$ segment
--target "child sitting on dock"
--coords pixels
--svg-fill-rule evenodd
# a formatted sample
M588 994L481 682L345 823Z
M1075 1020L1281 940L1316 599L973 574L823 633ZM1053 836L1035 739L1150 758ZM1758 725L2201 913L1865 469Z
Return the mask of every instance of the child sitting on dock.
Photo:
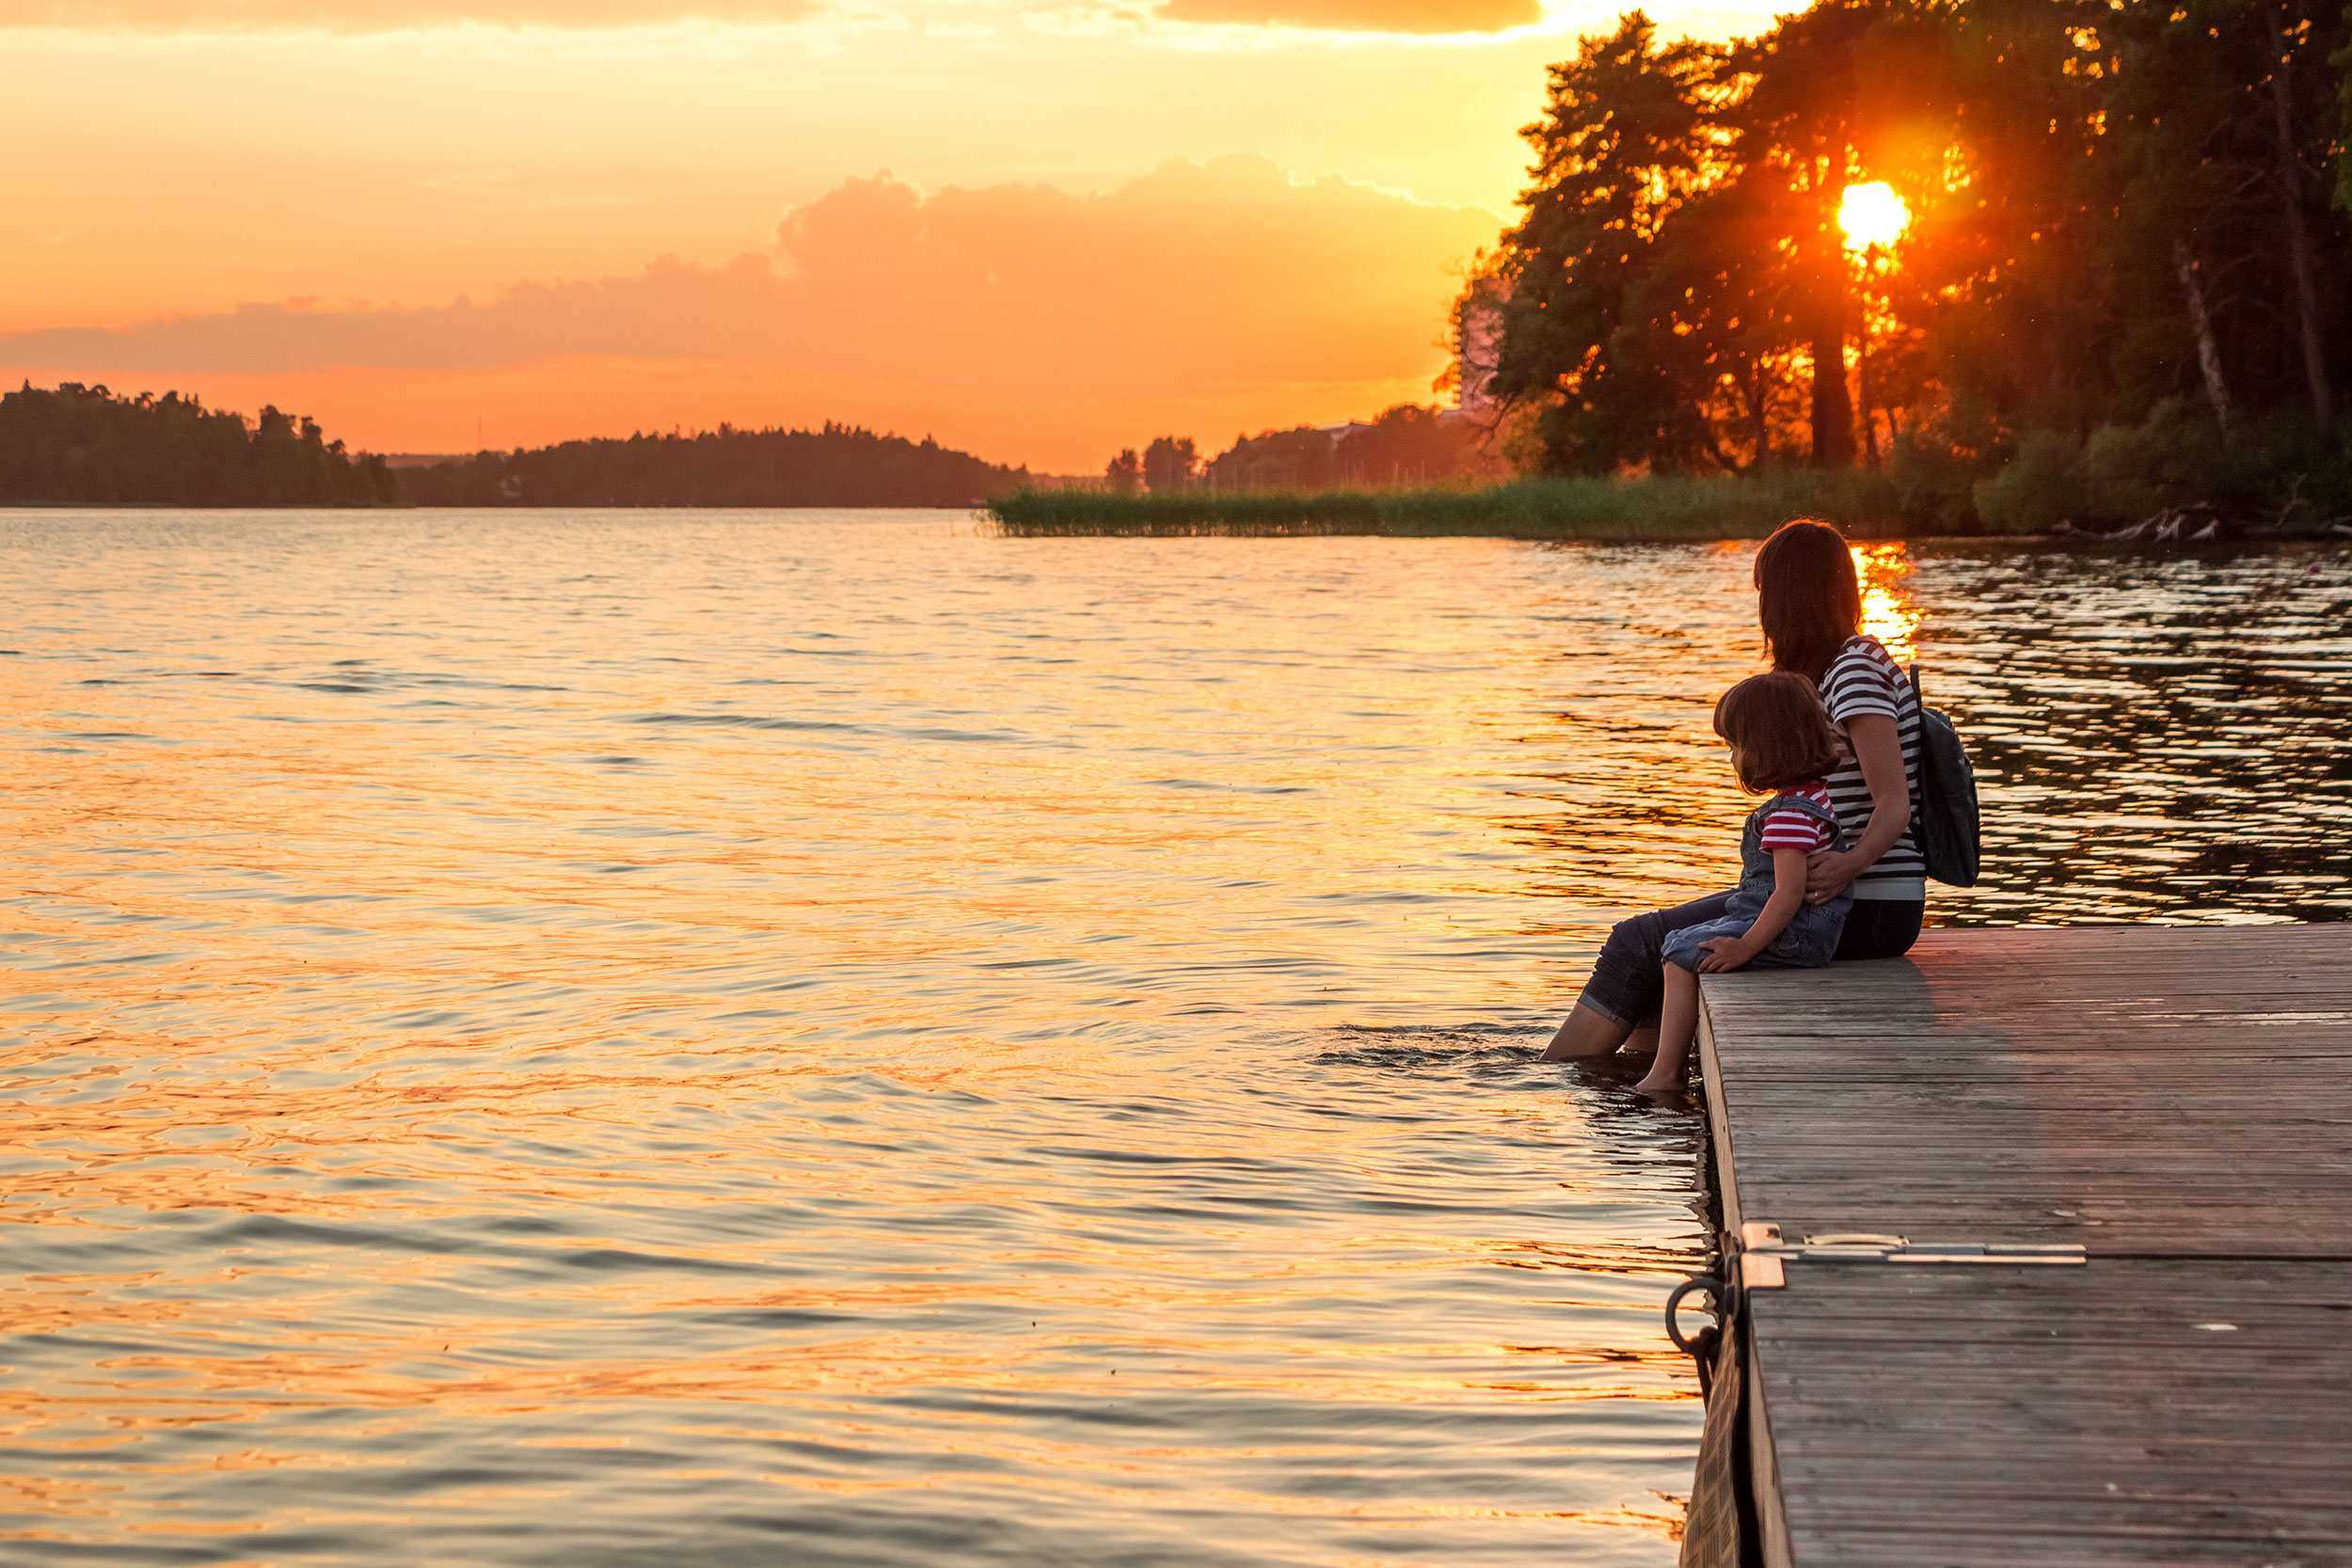
M1698 1018L1698 974L1754 966L1820 968L1834 958L1852 898L1851 889L1819 905L1805 901L1807 857L1820 850L1846 847L1825 778L1843 762L1842 746L1811 682L1793 673L1774 672L1740 681L1717 704L1713 727L1731 751L1735 772L1745 790L1772 797L1749 816L1742 832L1740 884L1730 894L1724 917L1672 931L1663 942L1665 988L1656 1060L1636 1089L1645 1095L1661 1096L1678 1089Z

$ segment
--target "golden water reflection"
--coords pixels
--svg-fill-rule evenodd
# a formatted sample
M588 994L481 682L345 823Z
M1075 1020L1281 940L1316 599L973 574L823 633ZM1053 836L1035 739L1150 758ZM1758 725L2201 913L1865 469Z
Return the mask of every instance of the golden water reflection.
M1485 541L1004 541L940 517L81 515L0 517L0 580L19 616L0 645L1 806L21 869L0 910L0 1069L8 1075L0 1558L234 1560L1019 1562L1668 1561L1697 1436L1692 1383L1659 1330L1663 1294L1700 1257L1695 1126L1531 1060L1613 918L1720 882L1745 807L1707 727L1713 696L1756 663L1747 548L1550 549ZM1988 800L1988 880L1935 904L1939 920L2264 919L2352 913L2352 660L2346 551L2091 561L1996 547L1860 550L1873 630L1923 650L1979 755Z
M1915 638L1919 626L1919 606L1909 586L1914 568L1907 541L1854 545L1851 549L1863 599L1864 632L1883 642L1898 660L1907 665L1918 657Z

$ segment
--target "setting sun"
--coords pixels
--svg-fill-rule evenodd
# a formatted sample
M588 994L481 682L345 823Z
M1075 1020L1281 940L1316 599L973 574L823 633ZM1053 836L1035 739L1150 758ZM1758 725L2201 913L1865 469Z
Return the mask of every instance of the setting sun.
M1904 198L1883 181L1849 185L1842 194L1837 219L1849 249L1859 250L1894 244L1907 229L1912 214Z

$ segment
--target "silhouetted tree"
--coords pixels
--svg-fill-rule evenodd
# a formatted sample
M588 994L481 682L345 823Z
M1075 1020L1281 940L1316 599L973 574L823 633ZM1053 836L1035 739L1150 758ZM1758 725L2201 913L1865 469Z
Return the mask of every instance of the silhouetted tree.
M1400 404L1370 422L1327 429L1303 427L1236 438L1233 445L1205 466L1204 476L1220 491L1328 488L1337 485L1393 486L1503 476L1508 467L1490 447L1490 431L1461 412Z
M2329 431L2352 351L2352 313L2338 280L2352 269L2344 159L2352 25L2343 0L2186 0L2149 7L2093 0L1821 0L1728 47L1661 42L1639 11L1552 70L1545 117L1526 131L1536 154L1519 221L1475 273L1456 318L1474 304L1501 331L1491 390L1536 430L1542 464L1554 471L1743 467L1802 455L1831 467L1880 452L1880 423L1898 449L1982 459L2040 430L2078 445L2096 428L2173 420L2185 397L2207 405L2217 430L2250 420L2301 430L2313 463L2340 465ZM1914 229L1893 246L1856 257L1837 226L1842 195L1862 181L1886 181L1910 201Z
M1143 472L1141 461L1134 449L1123 449L1105 467L1104 475L1108 489L1114 494L1132 495L1142 489Z
M316 422L268 408L253 425L235 413L204 409L199 400L176 393L116 396L104 386L68 382L51 389L25 385L0 398L0 504L377 505L394 499L393 480L379 457L351 455L340 442L328 443Z
M1145 450L1142 459L1143 477L1150 490L1158 493L1181 490L1190 486L1198 477L1199 454L1192 437L1177 437L1163 436L1153 439Z
M1327 488L1340 483L1343 477L1333 435L1310 426L1269 432L1254 436L1236 436L1232 447L1206 465L1205 475L1219 491Z
M1692 41L1661 45L1646 15L1635 10L1611 35L1584 39L1576 58L1551 68L1544 118L1523 132L1535 150L1534 182L1522 196L1523 215L1490 262L1499 287L1502 340L1491 389L1505 402L1533 399L1542 405L1537 430L1547 468L1601 471L1660 456L1654 434L1662 405L1687 401L1647 343L1640 297L1661 226L1708 173L1704 94L1719 71L1719 51Z
M717 431L582 440L505 453L486 452L401 471L403 497L426 505L695 506L715 507L877 506L947 507L975 505L1025 485L1027 470L995 466L926 437L920 443L830 421L818 431L720 427Z
M394 471L378 455L353 455L310 418L265 405L253 423L172 392L117 398L104 388L71 383L44 390L28 385L0 399L0 504L120 502L208 505L372 505L402 500L423 505L967 506L1020 487L1029 476L938 445L833 423L818 431L739 430L584 441L509 453L487 452Z

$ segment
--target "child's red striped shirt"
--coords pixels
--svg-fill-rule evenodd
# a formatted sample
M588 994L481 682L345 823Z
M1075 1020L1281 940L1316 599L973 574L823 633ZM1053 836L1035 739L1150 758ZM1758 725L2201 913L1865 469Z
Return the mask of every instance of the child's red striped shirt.
M1835 839L1830 823L1791 807L1784 807L1766 816L1761 828L1761 847L1768 853L1783 849L1795 849L1808 854L1830 847ZM1828 812L1834 809L1826 781L1817 780L1781 791L1784 795L1801 796Z

